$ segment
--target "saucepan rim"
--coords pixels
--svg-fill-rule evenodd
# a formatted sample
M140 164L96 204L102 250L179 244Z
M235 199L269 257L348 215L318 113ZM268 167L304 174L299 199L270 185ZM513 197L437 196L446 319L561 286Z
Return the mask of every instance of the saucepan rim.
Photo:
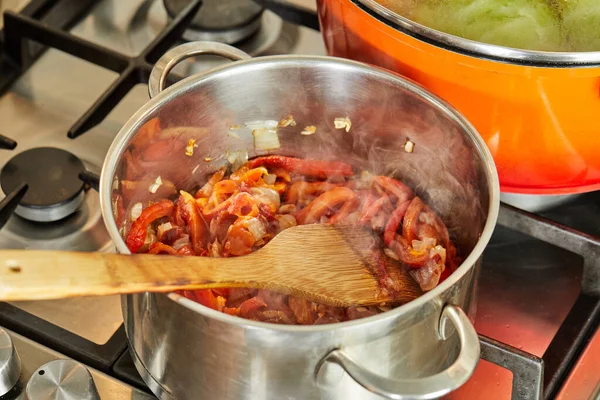
M120 234L113 216L111 197L112 183L120 156L126 148L130 139L146 121L147 116L175 98L200 86L206 81L220 77L227 78L227 74L233 70L251 67L256 68L274 63L295 63L303 65L329 63L339 67L345 67L358 73L367 74L409 91L424 99L459 125L472 144L479 157L483 160L485 178L488 186L489 206L484 227L476 244L471 252L456 271L434 289L408 303L383 313L371 317L331 324L306 326L292 325L281 325L249 320L225 314L201 305L175 293L166 294L170 299L195 312L222 322L247 328L291 332L320 332L335 329L347 329L393 318L422 306L449 289L474 267L481 256L491 237L498 217L500 189L498 176L492 156L483 140L474 127L454 108L419 85L393 72L356 61L326 56L285 55L260 57L228 64L184 79L166 89L143 105L123 126L112 142L103 165L100 183L100 202L103 218L108 231L119 252L123 254L131 254Z

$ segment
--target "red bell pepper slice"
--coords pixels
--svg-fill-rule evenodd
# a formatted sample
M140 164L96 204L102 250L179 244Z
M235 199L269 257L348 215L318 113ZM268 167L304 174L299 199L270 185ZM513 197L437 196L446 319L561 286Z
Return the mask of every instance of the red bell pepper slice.
M153 244L152 245L147 253L152 254L166 254L175 255L178 253L175 249L168 245L164 244L160 242L157 242Z
M374 201L369 200L370 204L364 207L359 219L359 224L365 224L369 222L375 215L377 215L384 205L391 204L390 200L389 200L388 196L382 196Z
M356 198L354 198L344 203L337 213L330 218L329 223L332 224L339 224L344 223L344 220L358 207L358 202Z
M264 166L268 168L282 168L290 172L302 175L323 179L334 176L353 176L352 166L344 162L303 159L276 155L268 156L258 157L248 161L245 165L250 168L255 168L260 166Z
M425 263L430 259L429 250L431 250L427 248L417 252L408 243L404 237L400 235L396 235L396 238L390 243L388 247L397 255L400 261L408 265L412 268L419 268L425 265Z
M397 231L400 225L411 202L410 200L409 200L402 203L392 212L384 230L384 242L386 246L389 246L396 236Z
M151 205L142 211L141 215L134 221L128 234L126 240L126 244L132 253L136 253L143 247L146 236L147 229L150 224L157 219L167 216L172 212L174 205L172 201L168 200L165 200Z
M194 300L200 304L210 308L218 311L222 311L225 305L226 299L220 296L216 296L211 289L206 289L202 290L198 290L194 292L195 296Z
M192 248L188 245L186 245L177 250L176 254L180 256L195 256L196 254Z
M298 181L293 184L288 188L286 196L286 202L290 204L295 204L309 196L314 196L315 194L325 192L341 185L328 182L314 182Z
M258 310L264 308L268 305L257 297L253 297L247 300L246 300L240 305L239 310L239 315L244 318L248 318L254 316Z
M320 219L327 211L332 209L339 204L352 200L356 197L356 193L351 189L344 187L337 187L322 194L310 203L307 207L296 213L296 219L299 224L306 224L317 223Z
M204 185L201 189L198 190L195 196L197 198L205 197L209 197L212 193L213 188L215 184L222 180L226 172L226 168L224 167L214 173Z
M183 220L187 223L192 247L195 253L201 253L206 246L206 242L208 239L208 227L197 208L196 199L186 192L182 191L178 203L179 208L181 211Z
M417 235L417 226L420 214L423 208L424 204L419 197L414 197L407 209L404 218L403 227L402 231L403 235L410 245Z
M385 176L373 176L373 182L376 183L388 193L394 195L397 199L398 204L405 202L407 200L411 199L414 195L413 191L407 186L403 183L393 178Z

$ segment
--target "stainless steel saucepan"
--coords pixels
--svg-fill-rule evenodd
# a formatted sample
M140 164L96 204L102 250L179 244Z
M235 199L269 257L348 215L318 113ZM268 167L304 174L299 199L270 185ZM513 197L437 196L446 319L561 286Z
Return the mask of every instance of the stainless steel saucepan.
M154 116L160 119L164 135L171 135L173 140L187 140L191 131L196 139L194 155L173 154L165 164L147 162L145 173L151 183L155 176L166 175L182 189L198 185L232 153L248 150L250 157L263 153L254 148L252 140L229 135L229 126L257 120L280 120L291 113L299 126L315 125L318 131L312 136L299 135L300 129L279 132L280 148L271 153L326 159L341 159L379 174L395 175L411 185L443 218L457 242L464 260L456 272L434 289L406 305L372 317L342 323L314 326L286 326L251 321L220 313L173 293L128 295L121 300L130 349L139 372L154 393L161 399L376 399L429 399L439 397L461 386L473 373L480 355L479 339L465 312L471 307L476 269L496 223L499 206L499 183L491 155L475 129L452 107L419 86L391 72L352 61L328 57L292 56L250 57L230 46L205 42L192 42L172 49L159 60L150 76L150 100L124 125L111 146L102 170L101 189L102 213L111 236L119 252L129 253L115 221L112 194L120 192L125 150L141 139L139 129ZM235 62L192 76L164 90L166 75L182 59L203 54L220 55ZM353 125L349 132L334 129L334 118L348 117ZM407 139L415 143L413 152L404 151ZM133 204L123 204L128 211Z

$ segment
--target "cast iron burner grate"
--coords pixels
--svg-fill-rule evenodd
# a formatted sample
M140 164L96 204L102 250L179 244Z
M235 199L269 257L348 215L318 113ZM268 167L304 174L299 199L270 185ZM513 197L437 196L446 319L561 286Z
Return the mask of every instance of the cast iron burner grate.
M32 65L35 60L41 55L45 48L31 45L31 41L60 50L66 53L118 73L119 77L100 97L91 107L68 131L68 137L75 138L99 124L130 90L139 83L147 83L153 65L180 37L198 11L202 2L198 0L190 1L187 7L136 57L128 57L112 50L77 37L63 30L72 26L88 11L95 1L88 0L39 0L33 2L20 13L4 12L4 28L2 33L3 51L0 58L0 95L2 95L15 80Z
M200 11L191 22L189 28L183 34L183 39L190 41L199 40L216 41L228 44L234 44L248 38L258 31L261 25L261 18L264 8L251 0L204 0ZM166 10L170 17L178 16L189 3L189 0L162 0Z
M84 182L78 177L85 168L83 162L74 155L64 150L48 147L40 147L21 152L11 159L2 169L0 173L0 185L4 193L11 193L16 190L24 183L29 187L14 212L21 217L35 222L52 222L60 220L74 213L84 200Z

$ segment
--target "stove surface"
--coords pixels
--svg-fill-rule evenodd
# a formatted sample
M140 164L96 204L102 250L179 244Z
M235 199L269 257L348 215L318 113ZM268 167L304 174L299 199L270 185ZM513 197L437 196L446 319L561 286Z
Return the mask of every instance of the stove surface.
M15 389L5 397L8 400L28 400L26 393L27 384L36 373L42 376L47 372L39 367L50 365L48 363L58 360L70 360L61 354L37 343L12 331L5 330L11 338L14 346L21 361L21 375ZM97 399L120 400L150 400L155 398L146 393L92 368L87 368L92 377L96 389L99 396ZM80 394L75 392L71 398L81 400ZM62 382L67 381L68 377L61 377Z
M544 354L579 295L583 270L581 257L566 250L503 227L498 227L485 255L478 282L476 306L472 312L477 332L539 357ZM67 131L116 78L117 74L50 48L0 99L0 133L16 140L19 145L13 150L0 150L0 168L17 154L36 147L57 147L78 156L88 171L99 173L106 153L115 135L132 114L148 100L147 87L136 85L100 124L75 139L67 138ZM132 367L125 346L119 296L18 303L14 306L59 327L60 335L75 335L87 340L91 349L103 349L105 345L115 349L107 363L117 363L106 371L132 384L144 386ZM137 55L170 21L162 0L101 0L70 32L77 36L129 56ZM0 249L59 249L79 251L115 251L103 224L97 192L87 189L81 209L58 223L35 223L14 215L0 231ZM262 25L256 34L236 46L255 56L275 54L326 54L319 32L283 21L269 10L262 14ZM511 371L482 360L473 378L448 399L510 399L513 392ZM600 238L600 192L583 195L545 215L551 219ZM600 380L600 371L589 367L598 356L600 334L596 334L568 381L558 397L563 400L589 399ZM175 73L182 76L208 69L226 61L215 57L203 57L189 60L176 68ZM10 333L32 358L39 357L30 367L29 374L46 360L59 355L43 349L35 356L36 343ZM27 1L0 0L0 12L9 9L18 11ZM315 2L310 0L293 0L293 4L315 9ZM114 380L101 373L91 372L107 385L114 384ZM139 397L106 396L102 399L150 398L140 392Z

